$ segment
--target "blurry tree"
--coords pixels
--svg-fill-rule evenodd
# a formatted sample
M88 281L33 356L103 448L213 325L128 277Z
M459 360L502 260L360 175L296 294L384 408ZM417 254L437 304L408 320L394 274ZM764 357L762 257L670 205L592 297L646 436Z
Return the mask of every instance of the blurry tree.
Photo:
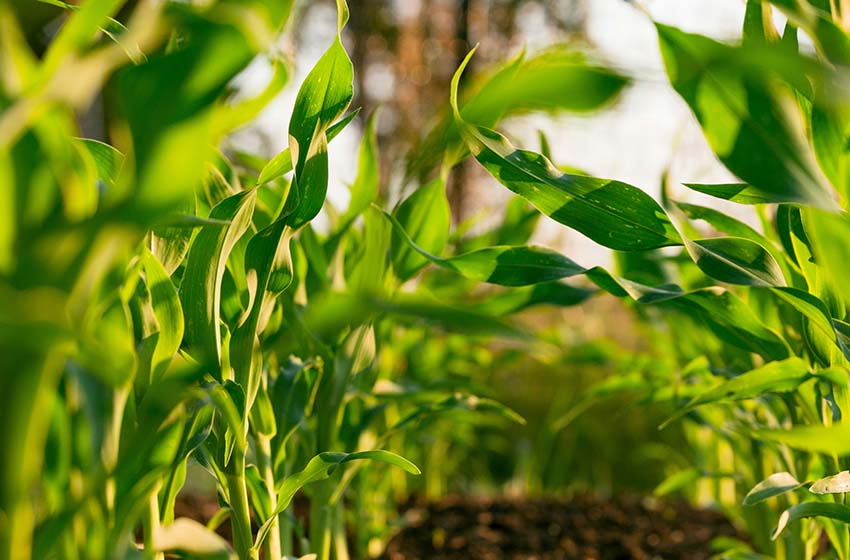
M485 66L523 47L529 31L539 26L541 35L553 35L558 41L583 36L588 0L361 0L353 3L349 28L354 64L359 70L354 104L364 107L367 113L380 104L384 109L379 133L382 144L382 170L387 177L393 162L401 161L401 154L415 149L442 110L446 109L447 93L452 74L471 47L480 42L479 54L473 63ZM456 222L465 218L464 186L469 178L467 166L462 164L454 172L448 189L453 218Z

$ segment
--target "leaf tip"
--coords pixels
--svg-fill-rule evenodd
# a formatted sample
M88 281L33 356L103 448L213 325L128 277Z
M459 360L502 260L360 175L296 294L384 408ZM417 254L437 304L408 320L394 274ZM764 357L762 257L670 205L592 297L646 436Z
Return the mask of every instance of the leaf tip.
M470 50L461 63L452 78L450 90L450 103L455 120L462 123L462 118L460 114L458 103L458 88L460 79L469 62L479 47L478 42L471 50Z

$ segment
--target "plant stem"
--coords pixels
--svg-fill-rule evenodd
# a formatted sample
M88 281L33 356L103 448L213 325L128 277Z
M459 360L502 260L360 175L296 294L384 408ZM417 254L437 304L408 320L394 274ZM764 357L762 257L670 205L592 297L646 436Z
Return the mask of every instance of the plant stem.
M245 476L245 469L244 456L240 457L234 456L232 460L236 462L236 473L226 473L227 483L231 509L231 522L235 552L240 560L258 560L258 554L253 548L253 541L250 514Z
M277 506L277 501L273 468L272 467L272 459L270 438L262 434L258 434L256 439L257 443L257 463L269 496L270 508L273 512ZM281 536L279 530L279 520L280 516L275 516L264 544L265 558L277 560L281 558L283 554L281 546Z
M146 514L143 520L144 540L144 556L145 560L164 560L164 553L157 551L156 537L159 526L159 515L158 490L153 492L149 498Z
M331 507L329 506L328 493L325 488L321 488L311 499L310 524L310 541L312 552L317 553L317 560L330 560L330 555L332 540L333 517Z
M281 546L282 555L288 556L292 556L294 551L293 526L288 516L285 513L278 517Z
M344 507L340 502L332 507L333 523L333 533L335 560L350 560L348 549L348 545L346 537L344 513Z

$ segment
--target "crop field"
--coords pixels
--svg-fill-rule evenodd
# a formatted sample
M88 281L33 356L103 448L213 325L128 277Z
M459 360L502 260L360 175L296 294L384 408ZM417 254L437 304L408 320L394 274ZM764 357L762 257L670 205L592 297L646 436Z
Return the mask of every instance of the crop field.
M497 28L508 15L556 17L561 31L576 23L567 10L594 1L183 0L0 0L0 560L330 559L611 559L850 560L850 275L850 0L741 0L740 37L725 42L656 21L646 2L626 2L655 32L666 82L732 179L722 184L693 182L640 185L582 171L582 161L558 161L561 153L542 131L530 146L511 131L532 117L605 114L644 76L641 69L606 62L577 31L528 49L486 33L475 43L468 29ZM273 122L288 146L271 154L237 141L292 86L288 122ZM605 252L608 266L584 265L562 247L538 242L538 225L581 236ZM332 38L326 42L306 24L315 5L334 17ZM347 159L333 148L339 135L357 135L358 148ZM269 69L260 88L240 87L260 60ZM311 68L296 68L298 49L323 52ZM328 194L342 168L348 180L342 204ZM439 22L454 24L457 37L441 40ZM393 48L398 56L395 82L385 76ZM445 16L457 4L461 18Z

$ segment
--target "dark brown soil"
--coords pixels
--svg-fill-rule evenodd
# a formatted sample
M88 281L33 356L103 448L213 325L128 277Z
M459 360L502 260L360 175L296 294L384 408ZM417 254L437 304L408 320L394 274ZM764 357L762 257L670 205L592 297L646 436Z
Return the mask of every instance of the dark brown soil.
M668 502L630 497L601 501L588 496L580 496L568 501L453 498L413 508L406 514L410 524L390 541L384 556L385 560L470 560L520 559L643 560L701 560L711 557L710 543L716 536L741 537L723 515L715 511L696 509L682 502Z

